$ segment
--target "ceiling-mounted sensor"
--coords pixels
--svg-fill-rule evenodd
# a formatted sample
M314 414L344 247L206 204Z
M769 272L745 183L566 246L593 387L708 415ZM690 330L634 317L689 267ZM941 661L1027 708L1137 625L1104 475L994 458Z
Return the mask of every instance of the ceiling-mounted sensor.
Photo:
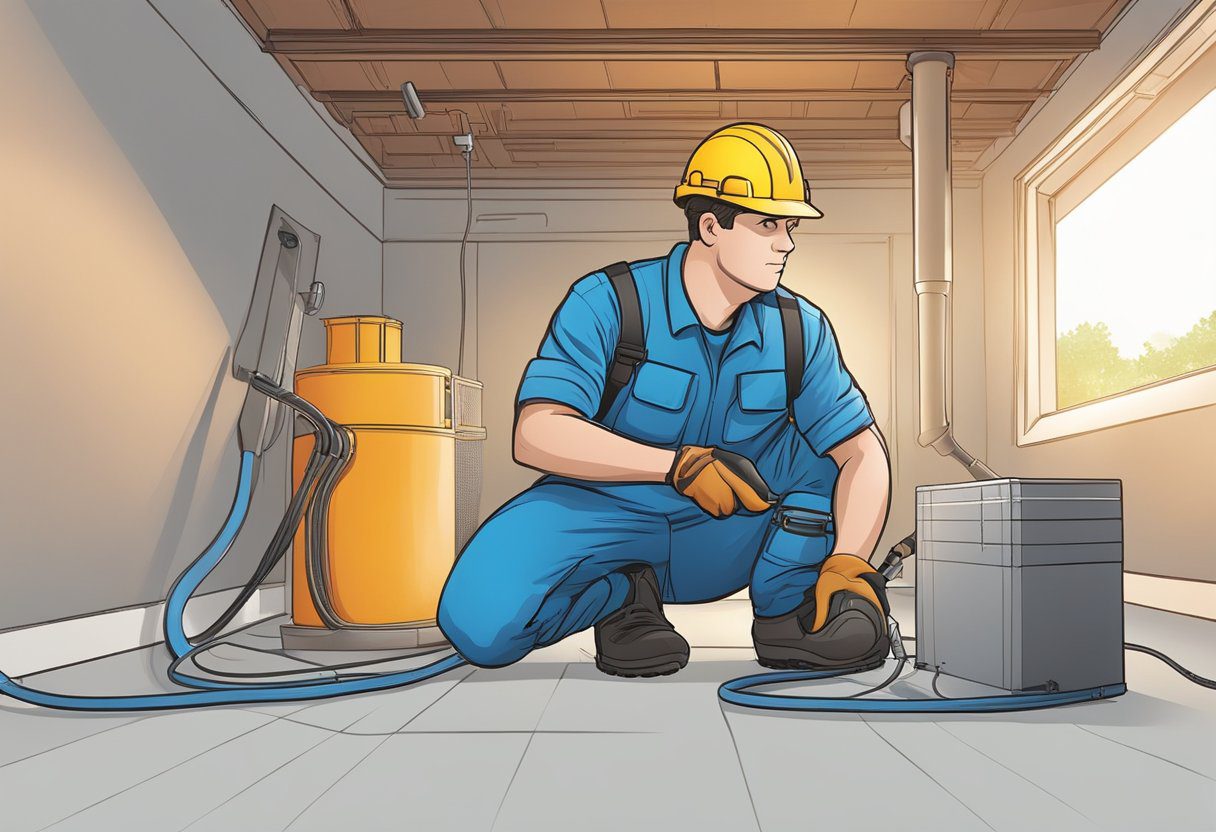
M425 117L425 110L414 85L412 82L407 81L401 85L401 89L407 113L413 119L419 119Z

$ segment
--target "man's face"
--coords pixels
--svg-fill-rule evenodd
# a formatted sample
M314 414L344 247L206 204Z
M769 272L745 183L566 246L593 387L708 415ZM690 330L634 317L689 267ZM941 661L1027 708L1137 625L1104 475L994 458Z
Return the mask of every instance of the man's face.
M776 288L784 270L788 256L795 248L791 233L800 221L796 218L781 218L752 213L741 213L735 217L731 229L724 229L715 222L713 228L715 249L719 265L735 281L758 292L768 292Z

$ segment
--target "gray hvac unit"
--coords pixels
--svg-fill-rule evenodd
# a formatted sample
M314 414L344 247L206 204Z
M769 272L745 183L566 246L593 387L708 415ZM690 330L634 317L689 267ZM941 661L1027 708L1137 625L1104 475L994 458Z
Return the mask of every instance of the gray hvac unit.
M1124 683L1123 624L1123 542L1120 479L1041 479L1007 478L917 487L916 666L1012 691L1073 690Z

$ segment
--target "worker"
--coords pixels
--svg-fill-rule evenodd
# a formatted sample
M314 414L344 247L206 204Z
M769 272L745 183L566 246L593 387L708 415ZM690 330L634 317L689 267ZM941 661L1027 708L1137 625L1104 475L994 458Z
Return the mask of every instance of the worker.
M546 474L487 518L457 557L438 604L438 625L453 646L474 665L500 667L593 626L598 669L621 677L671 674L687 664L690 646L663 613L663 604L713 602L750 586L754 644L759 662L771 667L840 668L881 660L888 652L886 582L868 563L886 520L890 486L888 457L865 396L846 369L830 322L818 307L778 285L794 245L792 233L802 219L819 218L794 149L781 134L761 124L739 123L715 131L694 150L673 196L687 217L690 239L663 256L593 272L575 282L553 316L536 356L526 367L517 393L513 453L516 461Z

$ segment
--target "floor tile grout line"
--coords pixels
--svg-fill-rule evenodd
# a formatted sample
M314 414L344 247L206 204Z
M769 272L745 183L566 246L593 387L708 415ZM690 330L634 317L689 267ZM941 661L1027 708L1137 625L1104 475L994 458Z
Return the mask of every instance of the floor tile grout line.
M287 766L297 761L317 748L335 738L339 734L330 734L274 768L231 795L179 829L179 832L183 832L199 823L212 814Z
M991 756L979 748L973 745L949 730L939 722L932 722L939 728L953 738L1036 788L1092 824L1096 824L1095 820L1078 809L1059 796L997 759Z
M23 757L0 764L1 769L68 747L82 741L141 722L159 717L151 716L149 717L138 717L127 721L68 741L60 745L38 751Z
M45 830L62 823L78 815L149 782L205 755L216 749L254 733L279 721L284 717L271 717L262 723L203 750L173 765L90 804L50 823L40 828L38 832ZM270 716L265 714L259 714L263 716Z
M498 735L521 734L600 734L639 735L664 733L653 731L581 730L539 729L534 731L530 729L506 729L496 730L474 729L440 729L382 732L357 732L314 725L310 723L293 720L285 717L286 721L339 735L368 737L401 735L401 736L424 735Z
M325 743L335 738L341 732L333 732L319 741L253 781L188 824L178 832L182 832L198 823L213 813L287 766L295 762ZM323 731L328 730L318 726L314 726L307 723L297 722L284 717L288 721ZM348 728L371 714L363 714L348 723L344 728ZM372 713L376 712L382 708L377 708Z
M555 695L557 690L569 669L571 663L567 662L557 680L536 721L509 781L498 804L494 817L491 823L491 832L496 824L520 769L531 745L537 735L537 731L545 713Z
M475 667L464 675L454 684L421 710L414 714L393 733L387 735L377 743L364 755L328 786L317 795L283 828L284 832L296 823L326 794L341 782L390 739L457 688L463 682L477 671Z
M996 832L995 828L969 805L928 772L914 760L884 736L862 715L858 714L860 721L885 743L916 768L979 820L988 828Z
M144 779L53 822L42 829L47 829L64 822L75 816L145 784L186 764L200 758L221 747L258 731L280 721L288 721L298 724L308 724L288 719L292 715L333 701L333 696L310 704L301 706L281 715L268 714L264 712L243 708L235 708L225 709L269 718L266 722L221 742ZM362 715L350 724L353 725L379 711L385 705L381 704L368 713Z
M1 769L56 751L112 731L130 727L148 720L174 717L187 712L177 709L144 716L138 716L116 725L71 740L65 743L35 752L26 756L0 764ZM299 720L287 719L290 715L298 714L331 703L336 698L330 697L299 705L280 717L273 713L252 708L247 706L222 706L215 709L217 712L225 710L248 713L279 718L302 725L312 725ZM320 726L311 726L327 730ZM131 713L128 711L115 713Z
M727 728L735 752L736 758L749 800L758 831L763 832L763 828L759 818L758 811L743 762L741 758L741 754L726 711L719 702L719 709Z
M1210 776L1175 761L1160 756L1141 748L1127 744L1074 723L1074 727L1107 741L1141 753L1187 771L1211 782L1216 782L1216 778Z

